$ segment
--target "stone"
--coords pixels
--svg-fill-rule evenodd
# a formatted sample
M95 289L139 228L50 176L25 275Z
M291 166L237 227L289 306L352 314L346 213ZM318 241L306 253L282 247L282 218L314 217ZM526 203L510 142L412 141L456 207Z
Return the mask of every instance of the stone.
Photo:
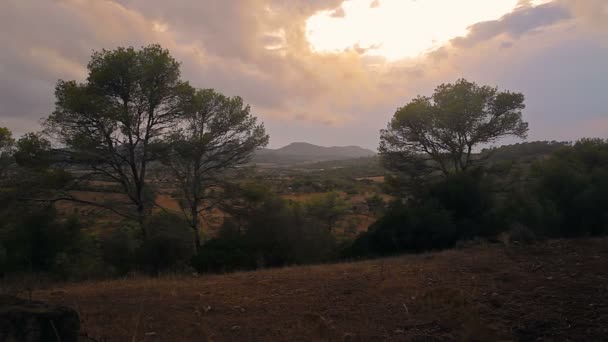
M52 342L56 341L67 342L77 342L79 339L80 321L77 312L72 309L63 306L51 305L36 301L30 301L14 297L6 296L0 296L0 341L7 342Z

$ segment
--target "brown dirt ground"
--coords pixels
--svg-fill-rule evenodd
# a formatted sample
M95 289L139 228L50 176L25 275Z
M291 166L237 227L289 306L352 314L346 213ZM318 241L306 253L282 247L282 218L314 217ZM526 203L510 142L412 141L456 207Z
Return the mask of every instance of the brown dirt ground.
M72 306L80 312L83 332L99 341L423 341L513 341L601 341L608 337L608 239L552 241L529 247L492 245L483 245L432 254L398 257L351 263L287 268L213 276L145 278L73 284L33 293L35 298Z

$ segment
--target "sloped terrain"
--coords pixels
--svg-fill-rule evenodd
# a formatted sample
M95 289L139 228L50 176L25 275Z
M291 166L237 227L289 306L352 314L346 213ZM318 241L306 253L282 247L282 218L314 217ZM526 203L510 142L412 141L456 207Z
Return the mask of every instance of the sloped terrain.
M256 152L252 160L253 162L258 163L291 164L317 162L324 161L343 160L375 156L375 152L358 146L337 146L327 147L301 142L296 142L278 149L261 149Z
M600 341L608 337L608 239L603 239L549 241L535 246L484 245L424 255L406 256L351 263L287 268L213 276L145 278L73 284L34 293L34 298L71 306L80 312L84 333L98 341L400 341L514 340L523 341Z

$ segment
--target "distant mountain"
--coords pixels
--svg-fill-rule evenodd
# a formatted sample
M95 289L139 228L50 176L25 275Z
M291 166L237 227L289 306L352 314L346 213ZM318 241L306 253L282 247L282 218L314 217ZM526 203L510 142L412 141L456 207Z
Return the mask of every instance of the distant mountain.
M345 146L341 147L335 146L329 147L325 147L303 142L295 142L278 149L261 149L257 151L252 161L258 163L268 163L281 164L302 163L335 160L341 160L366 157L375 155L374 151L357 146Z

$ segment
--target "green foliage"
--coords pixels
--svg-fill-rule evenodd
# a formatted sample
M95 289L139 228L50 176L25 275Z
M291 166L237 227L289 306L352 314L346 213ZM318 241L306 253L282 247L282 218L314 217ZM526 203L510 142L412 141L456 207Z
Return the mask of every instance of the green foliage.
M51 151L51 143L39 134L33 133L28 133L19 139L16 144L16 151L14 155L15 160L19 166L37 171L41 171L49 168L52 162Z
M172 214L161 212L150 217L146 223L149 235L147 239L143 241L141 248L141 262L144 269L157 273L164 270L184 268L195 254L194 237L193 233L188 224L182 217Z
M533 170L534 183L525 193L517 196L529 198L518 205L521 209L513 219L528 225L540 234L551 237L594 236L608 234L608 196L608 142L600 139L583 139L571 146L565 146L553 153L547 160L537 163Z
M530 179L523 188L516 187L511 191L497 193L494 180L481 169L473 169L466 172L452 173L442 181L426 184L404 205L400 204L394 207L371 227L369 231L361 235L345 253L349 256L372 254L387 254L408 251L418 251L450 247L457 241L478 238L491 238L508 229L513 242L532 243L540 238L553 237L553 238L603 235L608 233L608 196L608 141L597 139L584 139L570 146L562 145L547 158L538 159L530 172ZM542 143L541 149L548 147Z
M551 232L561 225L561 216L553 202L538 197L536 192L531 184L531 187L522 191L516 191L508 194L505 203L501 209L503 220L517 226L524 226L532 232L538 237L560 236Z
M395 202L385 215L369 227L368 231L362 234L349 246L343 252L343 256L352 257L371 255L386 255L405 252L421 252L452 247L459 238L459 233L449 212L445 209L428 204L417 206L407 206L399 202Z
M457 241L481 237L490 237L495 235L507 225L500 220L495 203L491 180L484 176L480 169L475 169L470 171L453 174L438 182L428 185L413 198L406 202L396 201L385 215L370 227L368 231L359 236L343 254L350 257L370 254L375 255L391 254L401 252L419 252L452 247Z
M111 273L118 275L124 275L132 271L141 271L152 274L157 274L164 271L179 271L186 268L190 260L195 255L194 236L187 222L180 216L164 212L160 212L149 217L146 223L149 235L147 239L143 239L135 221L126 221L118 228L105 236L100 243L104 261L110 268Z
M507 160L512 161L518 161L531 159L532 160L536 160L550 154L563 147L569 144L565 142L551 141L534 141L532 142L526 142L500 146L495 148L485 149L482 150L481 155L489 157L489 161L503 161Z
M97 274L101 268L101 260L96 243L90 236L83 232L82 224L74 217L63 221L58 218L56 212L51 208L40 209L21 207L13 207L3 212L0 228L2 251L5 270L9 272L50 272L64 278L83 278L92 276ZM18 215L13 211L20 210Z
M319 172L329 176L332 176L342 178L348 178L365 177L377 175L383 175L384 171L380 164L380 160L376 155L371 157L363 157L340 160L331 160L299 165L301 168L315 172Z
M357 194L360 190L360 185L355 179L350 176L344 175L336 175L331 172L325 171L319 172L293 175L291 180L287 184L288 189L284 192L307 193L326 192L339 191L343 191L349 194Z
M108 234L101 241L101 250L104 263L110 267L110 273L116 275L124 275L138 268L140 263L138 259L141 250L142 242L137 227L129 222L126 222Z
M246 162L256 149L266 146L268 139L263 125L257 123L257 119L250 112L250 107L244 104L240 97L227 97L210 89L193 91L181 104L183 112L176 127L161 145L159 152L160 159L179 185L178 189L185 200L181 208L190 214L190 225L196 233L199 228L199 215L203 201L213 199L208 192L225 180L226 171Z
M219 236L206 242L192 260L192 266L198 271L204 273L221 273L242 270L256 269L258 266L255 254L256 248L244 238L242 228L233 220L226 220L220 230Z
M12 132L8 128L0 127L0 178L5 178L5 173L8 169L14 162L13 157L14 144L15 142L12 136Z
M374 194L374 195L367 198L366 198L365 202L367 205L369 209L374 215L378 215L383 213L384 212L386 208L386 204L384 200L380 195L376 194Z
M121 191L127 195L134 206L115 206L114 212L138 221L144 237L146 236L144 221L150 210L149 196L146 196L148 163L152 160L152 147L175 125L182 99L192 93L192 88L180 80L179 64L168 51L157 45L149 45L139 50L129 47L94 52L88 65L88 75L86 83L81 84L74 81L59 81L55 88L56 109L45 121L46 130L60 142L64 144L71 163L81 165L101 177L121 184Z
M248 206L233 212L233 218L226 221L218 237L211 240L204 244L199 253L193 260L193 267L202 272L222 272L241 269L249 269L316 262L327 260L331 257L334 249L335 242L333 237L323 224L309 217L303 207L296 203L289 203L264 189L249 186L246 192L251 200L255 198L255 202L249 202Z
M531 243L544 238L608 235L608 140L584 139L576 143L536 142L512 145L473 153L475 149L510 135L524 139L529 128L522 118L525 96L463 80L438 86L431 97L418 97L396 111L380 138L380 164L376 157L309 164L295 170L273 170L260 177L273 183L280 193L328 192L305 203L284 200L262 183L243 181L250 170L235 167L246 162L256 149L266 145L269 137L240 97L227 97L210 89L198 90L181 81L179 63L157 44L138 49L124 48L95 52L90 59L87 82L59 81L56 87L56 109L45 121L47 131L66 147L58 151L40 134L28 133L16 142L7 128L0 127L0 272L49 272L65 279L89 277L108 274L123 275L136 269L155 274L166 270L184 270L190 265L203 272L217 272L319 262L334 259L339 252L332 231L352 208L341 193L353 194L378 190L381 186L358 177L384 174L381 164L390 171L385 185L401 198L387 208L382 197L374 194L365 201L371 212L381 217L342 252L344 256L382 255L450 248L462 240L493 237L509 229L512 242ZM84 231L83 224L74 217L59 216L52 206L38 207L33 203L53 203L55 193L70 194L64 187L75 179L57 163L61 160L88 172L89 180L112 181L109 192L123 192L133 206L115 205L112 210L126 218L125 223L98 241ZM151 167L160 173L170 171L182 208L187 210L191 222L167 212L151 213L159 188L149 183ZM199 248L199 212L218 205L227 215L219 234ZM350 229L356 229L356 222L349 222ZM164 168L150 162L159 160Z
M14 139L12 137L12 133L8 128L4 127L0 127L0 150L5 151L10 149L14 143Z
M379 149L384 166L392 171L405 174L414 183L420 182L421 177L427 177L436 173L447 175L466 170L475 163L472 152L475 146L490 143L506 136L526 137L529 125L523 121L521 112L524 108L524 97L522 93L500 92L495 88L483 86L462 79L453 84L443 84L437 87L432 97L418 97L397 110L387 128L381 131L381 141Z
M330 231L334 228L336 223L346 214L350 206L347 201L344 200L338 192L331 192L312 199L305 203L306 211L308 215L320 222L325 226L328 231Z
M451 175L442 181L430 185L426 193L415 201L419 203L430 203L449 212L458 229L459 238L464 239L476 237L492 237L506 228L506 223L500 221L495 195L493 189L493 179L484 174L480 168L469 171Z
M146 223L149 235L147 239L143 239L135 221L126 221L118 228L105 236L100 243L104 261L110 268L110 273L117 275L125 275L134 270L156 275L162 272L170 271L175 272L183 271L189 268L191 260L195 254L195 237L187 221L180 216L165 212L159 212L149 217Z

